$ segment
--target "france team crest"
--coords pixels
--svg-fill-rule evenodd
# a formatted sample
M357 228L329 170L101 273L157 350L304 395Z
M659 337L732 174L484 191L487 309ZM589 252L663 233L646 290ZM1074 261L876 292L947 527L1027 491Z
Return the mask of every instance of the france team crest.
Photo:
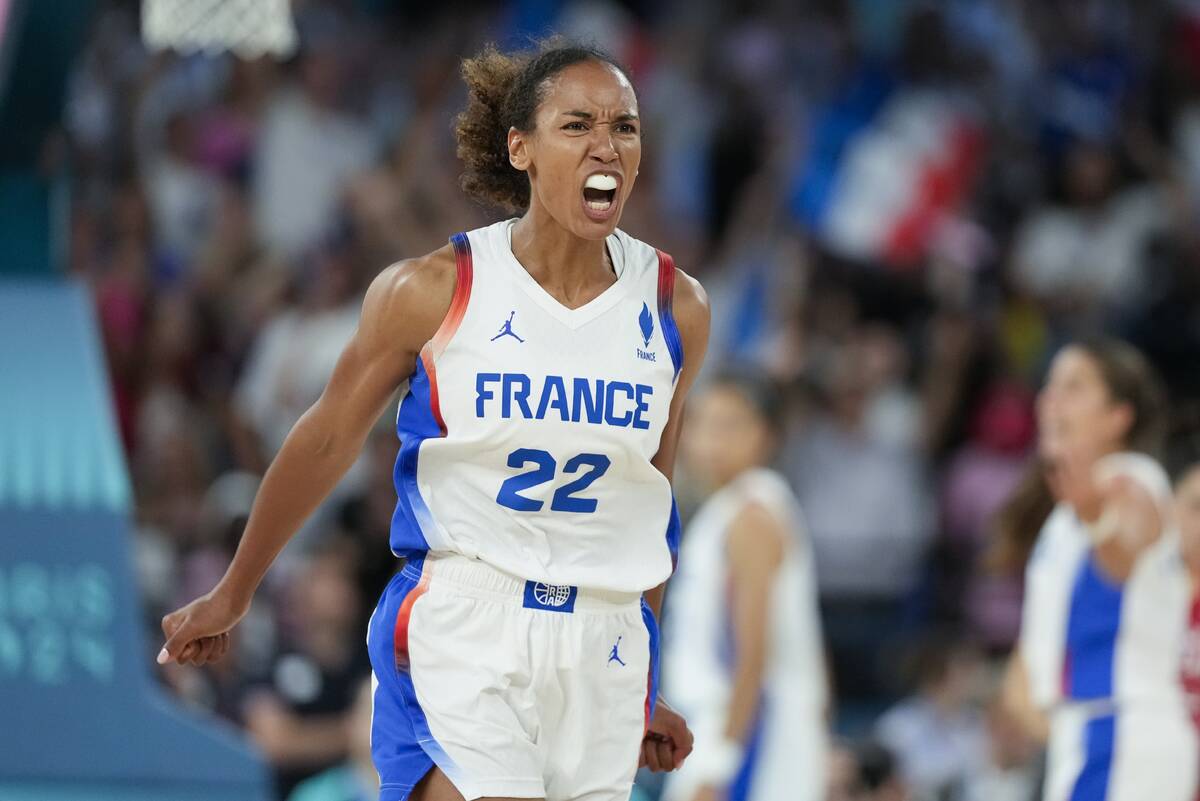
M654 331L653 317L648 307L648 304L644 302L639 318L639 325L644 341L645 346L648 347Z
M648 308L648 304L644 302L643 306L638 318L640 331L646 348L648 349L654 332L654 326L653 315ZM637 350L637 357L645 361L656 362L656 353L639 347Z

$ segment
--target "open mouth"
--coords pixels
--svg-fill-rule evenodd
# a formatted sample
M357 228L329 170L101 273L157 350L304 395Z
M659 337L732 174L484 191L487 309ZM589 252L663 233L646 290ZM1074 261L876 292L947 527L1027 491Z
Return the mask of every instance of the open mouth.
M595 174L588 177L583 190L583 198L585 206L590 210L599 213L603 213L609 211L614 203L617 190L617 179L611 175Z

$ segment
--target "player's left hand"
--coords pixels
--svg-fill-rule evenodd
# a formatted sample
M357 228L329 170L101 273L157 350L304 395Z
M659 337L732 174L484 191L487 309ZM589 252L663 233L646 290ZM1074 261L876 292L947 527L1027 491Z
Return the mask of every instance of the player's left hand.
M646 767L655 772L666 772L678 769L693 749L693 736L682 716L674 710L660 697L657 701L654 714L642 743L639 767Z

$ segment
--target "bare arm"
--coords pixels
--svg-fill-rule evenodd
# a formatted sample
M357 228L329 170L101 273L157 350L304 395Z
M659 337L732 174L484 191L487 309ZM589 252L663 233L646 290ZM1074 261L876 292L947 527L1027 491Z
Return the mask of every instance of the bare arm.
M448 308L454 287L454 256L449 246L424 257L389 266L373 281L365 296L359 327L344 350L322 395L294 425L265 475L232 563L216 587L208 594L162 619L167 640L159 659L201 664L221 656L227 646L229 629L243 617L262 578L282 548L354 463L370 430L401 383L412 374L420 347L433 336Z
M668 421L661 438L659 449L652 460L652 464L672 481L686 395L703 362L708 340L710 315L707 297L699 283L682 271L677 269L673 312L683 345L684 362L670 407ZM668 771L678 768L692 750L692 736L683 718L659 697L643 744L640 763L655 771ZM660 618L666 583L645 592L644 597L656 618Z
M746 744L759 705L768 645L767 621L770 617L770 602L776 574L783 558L787 532L775 516L758 504L749 504L732 521L726 544L732 583L733 618L736 642L736 660L733 685L726 719L725 738Z
M1026 734L1040 743L1046 743L1049 735L1049 724L1045 713L1034 703L1031 693L1026 665L1019 648L1012 652L1006 669L1001 689L1001 700L1004 707L1014 720L1018 722Z
M668 420L662 435L659 448L652 460L652 464L672 481L686 397L703 363L708 341L710 322L710 312L707 296L700 284L681 270L677 269L673 312L681 338L684 360L679 379L670 407ZM645 598L656 618L660 618L666 583L645 592Z
M345 756L347 745L347 720L353 713L331 714L316 716L300 716L293 713L280 701L272 696L266 696L249 703L245 716L246 729L272 764L279 766L302 766L333 761Z

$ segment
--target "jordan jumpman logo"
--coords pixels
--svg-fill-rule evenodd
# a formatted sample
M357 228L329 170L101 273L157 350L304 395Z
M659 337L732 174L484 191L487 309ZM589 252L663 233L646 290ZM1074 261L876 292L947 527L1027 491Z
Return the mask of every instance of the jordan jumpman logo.
M618 649L622 638L620 635L617 641L612 648L607 664L610 664L615 661L622 666L626 665L620 657Z
M519 342L523 343L525 340L516 334L512 328L512 321L515 314L515 310L510 312L509 318L504 322L500 331L497 335L493 337L490 341L494 341L504 336L511 336Z

